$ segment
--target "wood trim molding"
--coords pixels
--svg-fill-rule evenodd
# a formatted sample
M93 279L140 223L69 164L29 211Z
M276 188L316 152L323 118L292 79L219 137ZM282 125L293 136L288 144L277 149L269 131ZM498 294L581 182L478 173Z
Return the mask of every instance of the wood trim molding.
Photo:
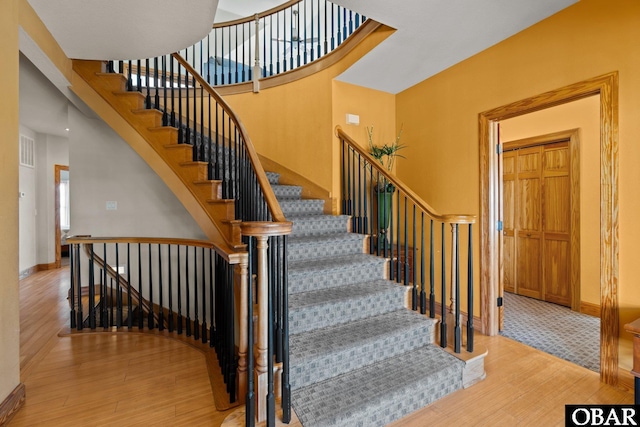
M43 271L55 269L60 268L55 262L53 263L43 264L39 264L35 266L36 271Z
M600 357L601 363L600 380L613 386L618 383L618 370L619 310L618 306L619 254L618 149L618 72L616 71L483 112L479 114L480 174L480 281L482 326L488 335L495 335L499 331L496 304L498 286L497 241L495 227L491 226L496 218L496 202L498 181L492 135L495 124L499 121L595 95L600 95L600 166L601 190L600 194L601 290L601 334Z
M580 313L589 315L591 316L600 318L601 309L600 305L582 301L580 304Z
M6 425L17 411L21 408L24 403L26 395L25 389L25 385L21 382L4 400L0 405L0 426Z

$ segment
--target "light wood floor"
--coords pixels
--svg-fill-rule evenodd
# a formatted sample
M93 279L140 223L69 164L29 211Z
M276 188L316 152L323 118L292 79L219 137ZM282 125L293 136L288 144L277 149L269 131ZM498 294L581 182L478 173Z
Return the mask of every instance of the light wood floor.
M26 403L11 421L9 426L104 426L111 425L126 426L149 425L180 426L218 426L233 411L221 412L215 410L204 356L197 350L181 342L156 336L124 333L115 335L100 334L59 337L58 332L67 326L68 310L66 299L68 284L68 267L34 274L20 282L21 326L21 378L26 387ZM564 425L564 404L633 403L633 397L630 393L600 384L598 374L505 338L478 336L478 343L487 347L489 352L485 362L487 378L471 388L457 392L393 424L397 427L461 425L469 426Z

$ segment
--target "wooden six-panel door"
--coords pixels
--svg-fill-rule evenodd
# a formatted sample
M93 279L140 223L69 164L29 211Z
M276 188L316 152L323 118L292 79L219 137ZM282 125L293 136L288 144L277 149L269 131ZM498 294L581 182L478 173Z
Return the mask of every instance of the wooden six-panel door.
M514 293L564 305L571 306L570 264L571 260L570 236L571 212L570 163L569 147L567 142L562 142L517 149L503 153L503 234L504 290Z

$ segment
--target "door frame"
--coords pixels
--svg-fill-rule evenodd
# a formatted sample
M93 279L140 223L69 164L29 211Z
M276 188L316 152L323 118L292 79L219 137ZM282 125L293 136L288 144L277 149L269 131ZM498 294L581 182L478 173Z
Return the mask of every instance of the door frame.
M570 208L570 255L569 288L571 292L570 306L573 311L581 312L580 285L580 164L579 129L572 129L506 142L500 142L503 146L501 152L544 145L566 142L568 143L569 162ZM503 203L504 185L500 182L499 196L501 200L500 205L499 220L504 221ZM502 236L500 236L499 251L500 268L503 268L503 255ZM501 272L499 276L502 284L505 275ZM502 296L503 287L501 283L499 296ZM498 177L502 181L502 174Z
M61 268L61 241L60 218L60 193L61 171L69 171L69 166L55 164L54 167L54 213L55 255L55 268Z
M618 177L619 154L618 147L618 72L616 71L479 113L480 179L480 271L481 319L483 330L489 335L496 335L498 331L497 301L499 281L499 234L497 230L499 189L498 156L494 144L497 140L497 123L502 120L522 115L595 95L600 95L600 250L601 266L600 270L601 296L600 381L615 386L618 382L619 334L618 283L619 275L619 222Z

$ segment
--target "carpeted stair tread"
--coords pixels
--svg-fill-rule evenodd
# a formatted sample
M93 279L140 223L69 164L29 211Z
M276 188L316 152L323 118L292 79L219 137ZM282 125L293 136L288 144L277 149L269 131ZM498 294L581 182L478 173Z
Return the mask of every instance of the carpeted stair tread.
M288 220L293 222L293 229L290 237L303 235L306 236L321 236L327 234L332 234L346 231L351 217L346 215L329 215L307 214L295 214L286 216Z
M302 190L302 186L270 184L275 195L279 202L286 200L296 200L301 199Z
M384 273L387 260L363 253L346 256L334 257L311 260L305 260L289 262L288 280L290 294L353 284L371 280L376 280L384 278Z
M280 174L273 172L268 171L267 170L266 175L270 184L275 185L276 185L280 182L279 181Z
M364 366L428 344L433 341L433 330L435 321L410 310L402 308L394 311L334 326L293 335L290 338L290 358L291 388L294 389L333 377Z
M354 254L362 254L364 246L365 235L343 232L341 233L329 234L318 236L291 236L288 240L288 250L287 254L289 262L318 258L331 257Z
M427 405L457 390L462 388L462 372L463 362L434 345L428 345L328 380L292 391L292 404L304 427L353 426L373 427L386 425Z
M386 280L379 280L370 282L294 294L289 297L290 335L361 319L375 313L380 314L403 308L407 288Z
M320 199L301 199L297 200L285 200L279 201L280 206L282 211L287 218L292 215L304 213L321 215L323 212L325 201Z

